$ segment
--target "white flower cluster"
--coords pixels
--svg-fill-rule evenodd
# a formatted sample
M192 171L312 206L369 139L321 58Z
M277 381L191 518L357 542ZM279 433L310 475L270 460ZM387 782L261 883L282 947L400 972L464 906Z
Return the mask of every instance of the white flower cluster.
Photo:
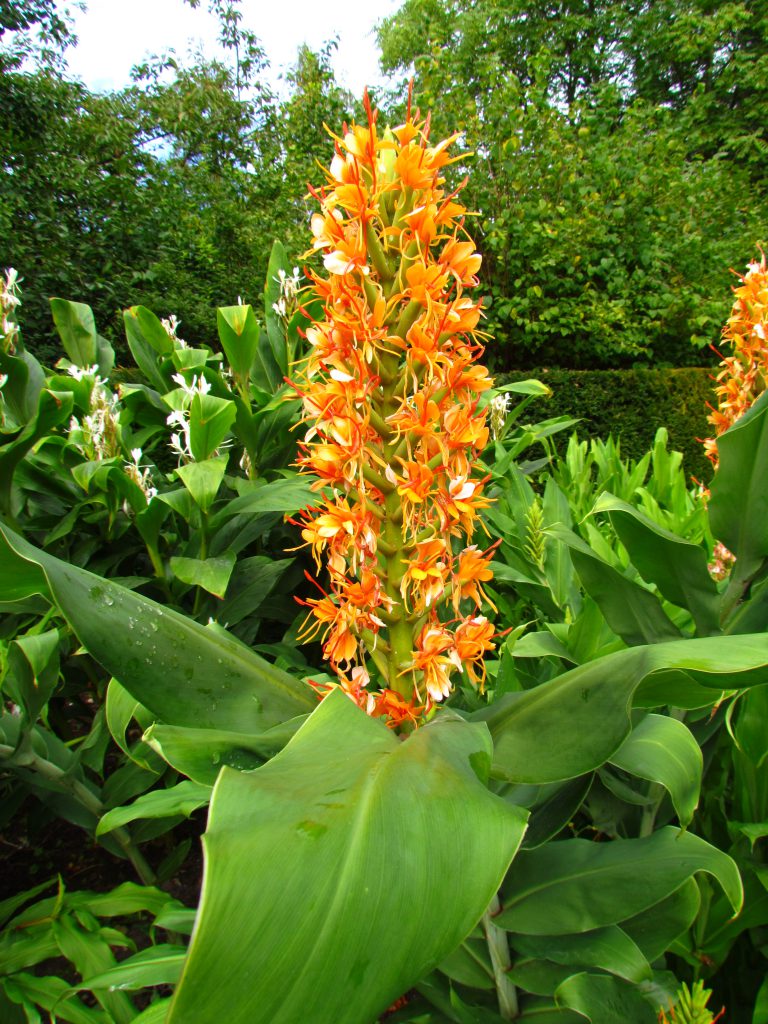
M177 348L186 349L189 347L186 342L177 335L178 328L180 325L180 321L174 314L167 318L161 319L161 323L167 334L172 340Z
M492 434L495 440L499 439L503 431L510 403L510 397L508 393L494 395L490 402L490 421Z
M299 267L294 267L291 276L282 268L278 270L278 276L273 279L280 284L280 296L277 301L271 305L273 309L281 319L287 322L291 317L296 308L298 292L301 288Z
M176 373L172 379L183 393L183 401L182 408L171 412L166 420L168 425L180 427L179 431L172 433L169 445L180 461L189 462L194 460L191 448L189 409L196 394L205 395L209 393L211 386L204 376L193 375L192 383L188 384L182 374Z
M148 502L158 494L157 488L152 485L151 478L151 473L149 467L141 468L142 448L135 448L131 450L131 457L132 461L125 464L125 473L141 488Z
M15 351L15 344L18 333L18 326L15 319L15 310L21 304L19 282L17 271L13 268L7 268L5 279L0 286L0 339L0 346L3 350L12 355Z
M89 411L80 422L74 417L70 420L69 439L87 458L98 461L121 455L119 417L119 404L117 398L106 386L106 382L98 376L98 366L80 367L70 365L67 372L78 381L88 380L92 382L89 407Z

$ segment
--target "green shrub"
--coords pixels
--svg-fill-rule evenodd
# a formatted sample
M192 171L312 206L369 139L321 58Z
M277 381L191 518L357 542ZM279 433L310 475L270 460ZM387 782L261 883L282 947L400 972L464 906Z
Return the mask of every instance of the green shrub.
M527 372L521 371L499 375L497 385L534 376L546 383L553 392L551 398L536 399L528 409L531 421L561 415L576 417L581 421L576 429L581 436L606 437L610 434L620 440L622 456L638 460L652 445L657 428L664 425L669 432L670 447L683 453L685 470L688 476L706 483L711 478L711 469L698 439L709 436L711 428L707 421L707 403L714 401L711 374L707 368L672 369L588 370L541 369ZM564 433L553 440L558 451L563 452L569 438Z

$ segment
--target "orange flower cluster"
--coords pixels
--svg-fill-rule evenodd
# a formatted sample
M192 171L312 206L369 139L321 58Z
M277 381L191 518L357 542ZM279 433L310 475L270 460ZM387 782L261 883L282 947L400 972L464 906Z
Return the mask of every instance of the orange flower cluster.
M708 418L718 436L733 425L753 403L768 383L768 269L764 253L760 261L749 264L746 275L740 276L741 285L734 289L735 298L731 314L723 330L723 340L733 349L733 354L723 358L715 389L718 399L718 405ZM704 440L706 454L716 467L718 462L716 437Z
M316 475L324 498L294 519L319 568L327 566L330 592L304 602L311 608L301 639L319 638L339 683L317 685L321 695L338 686L370 714L385 717L391 726L412 725L452 691L452 674L463 671L474 686L484 687L483 655L493 649L494 627L481 613L492 554L471 543L480 512L489 504L474 468L490 433L478 399L493 383L478 360L483 350L476 333L482 306L467 291L476 284L481 258L463 229L464 207L444 186L443 169L454 160L447 152L457 136L430 145L429 126L409 104L405 124L381 132L366 95L367 124L348 127L335 141L335 152L324 187L312 193L321 207L311 221L314 252L322 253L326 275L311 274L315 294L323 299L324 317L306 330L310 351L293 386L302 398L306 430L298 463L302 470Z
M708 421L713 425L717 437L734 424L750 407L768 383L768 270L764 253L759 262L748 264L747 273L739 278L741 285L733 289L735 298L730 316L723 330L722 339L733 349L733 354L722 358L715 389L718 400L717 408L712 408ZM713 578L719 582L729 575L736 558L720 541L714 547L712 562L707 566ZM716 469L719 461L716 436L704 440L705 453Z

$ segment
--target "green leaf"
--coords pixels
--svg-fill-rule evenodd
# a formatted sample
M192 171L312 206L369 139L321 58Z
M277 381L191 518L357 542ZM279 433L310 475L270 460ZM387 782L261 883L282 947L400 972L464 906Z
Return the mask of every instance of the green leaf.
M231 581L227 596L220 608L217 618L227 623L230 628L256 612L275 588L288 568L293 564L292 558L276 561L265 556L257 556L239 560Z
M278 391L283 383L285 375L274 355L267 332L260 331L256 354L250 370L250 376L253 383L260 390L268 394L273 394Z
M686 932L696 918L701 903L698 884L692 877L667 897L647 909L632 917L623 921L621 927L636 943L650 963L660 958L672 945L677 938Z
M656 585L663 596L672 603L690 610L699 634L704 636L719 633L719 597L717 587L707 569L707 555L701 546L685 540L658 525L628 504L606 492L599 497L593 509L592 513L607 512L614 528L629 554L631 560L644 579Z
M14 702L24 709L26 719L29 724L35 722L40 712L46 705L58 682L59 676L59 658L58 654L59 630L53 629L43 633L16 637L7 647L7 673L3 683L3 689Z
M605 844L576 839L550 843L535 850L520 852L503 888L503 909L496 919L498 925L511 931L537 935L558 935L582 932L620 922L654 905L679 888L689 877L702 870L718 879L736 914L742 904L742 886L738 870L729 856L698 837L671 827L665 827L647 838L614 840Z
M494 390L500 393L506 393L508 392L539 397L548 397L552 395L552 389L537 379L529 379L520 381L508 383L497 387Z
M100 376L104 379L108 378L114 364L114 351L107 340L98 335L92 310L88 305L58 298L50 298L50 305L55 325L61 339L65 351L72 362L82 368L98 366Z
M494 974L487 943L484 937L477 938L469 937L440 963L438 970L451 979L463 985L484 990L495 990Z
M738 558L734 567L735 578L740 581L748 580L768 556L768 489L765 484L768 474L768 392L764 392L738 421L718 438L719 464L710 488L711 494L708 507L712 533Z
M204 512L208 511L215 499L224 477L228 460L226 455L210 458L202 462L192 462L181 466L175 471L194 500Z
M108 990L135 991L146 987L176 983L180 977L187 951L185 947L167 944L158 944L149 947L127 958L108 970L84 979L78 989L86 988L91 991Z
M130 805L112 809L102 816L96 829L96 835L99 836L136 820L154 818L161 818L179 816L188 817L197 809L209 803L211 794L210 787L186 780L166 789L158 789L141 795Z
M610 763L633 775L664 786L669 793L674 807L682 826L688 826L697 808L703 768L703 758L699 745L684 724L673 718L650 714L636 727L610 759Z
M39 977L26 972L18 972L5 981L9 991L22 995L31 1002L56 1015L52 1019L68 1022L68 1024L107 1024L103 1010L85 1006L77 997L67 995L71 990L69 985L61 978L49 976ZM15 1024L17 1018L12 1016L2 1016L3 1024ZM29 1024L29 1017L22 1015L18 1020ZM5 1009L0 999L0 1012Z
M71 392L53 392L45 389L40 392L36 416L24 426L14 438L3 446L0 452L0 509L9 514L11 507L11 498L14 473L18 465L39 440L51 432L53 428L67 420L71 414L73 406L73 396Z
M102 972L114 966L115 958L110 946L100 935L98 931L92 931L83 926L71 915L65 914L53 920L50 926L58 944L62 955L72 962L79 974L83 977ZM116 1024L128 1024L135 1015L135 1009L127 995L118 991L107 991L98 994L97 999L99 1003L114 1020Z
M290 267L285 249L280 240L274 240L269 259L265 284L265 303L264 307L267 336L272 355L283 377L288 373L288 354L283 326L273 307L280 297L281 287L278 271L283 270L286 274L290 272Z
M156 1001L135 1018L132 1024L165 1024L166 1018L171 1001L170 997Z
M38 885L33 888L17 894L0 902L0 925L4 924L21 906L33 899L38 895L55 884L57 878L52 878Z
M235 639L209 629L180 614L116 584L40 552L0 523L0 599L7 600L6 594L40 594L55 602L85 647L155 717L178 725L258 733L312 710L317 702L304 684L255 655Z
M318 496L312 489L312 478L301 477L295 474L287 478L268 482L262 480L257 487L228 502L215 516L211 521L212 529L236 515L244 514L255 515L266 512L294 512L317 500Z
M196 392L194 396L189 411L190 435L190 447L197 464L203 464L219 447L228 435L237 415L237 411L234 401Z
M28 352L22 351L13 356L4 351L0 351L0 373L8 377L2 389L2 399L18 427L22 426L33 417L38 406L39 396L45 381L45 373L37 360Z
M129 348L138 367L153 387L161 394L166 393L171 386L171 374L163 371L160 357L170 355L173 351L173 342L154 313L144 307L138 306L123 311L124 327Z
M595 1024L657 1024L657 1014L648 1001L632 986L614 977L582 973L573 976L562 983L554 994L558 1004L573 1009Z
M141 305L129 308L125 313L135 321L144 339L158 355L165 356L171 355L174 350L173 341L160 320L152 311Z
M514 962L507 975L512 983L528 993L541 996L553 996L555 991L561 982L573 974L573 970L569 967L543 960L520 959ZM532 1016L532 1020L538 1019Z
M212 729L199 729L160 724L152 725L144 735L144 740L173 767L196 782L209 787L214 784L223 764L241 770L249 770L257 767L285 745L304 720L300 717L289 721L257 735Z
M571 543L571 560L584 588L599 606L610 628L628 644L634 646L673 640L680 637L680 632L665 613L657 596L624 575L595 555L586 545L578 547ZM564 536L564 532L558 532L558 536Z
M516 935L511 936L511 942L515 949L525 956L549 960L557 964L580 969L598 968L634 983L651 977L651 970L648 961L633 940L617 925L610 925L605 927L577 934L536 936Z
M729 707L729 728L738 748L756 768L760 768L768 755L768 735L766 735L766 721L768 721L768 687L759 687L739 695L737 700ZM731 711L735 711L735 722L731 725Z
M325 699L285 749L263 767L247 774L224 768L215 787L205 844L206 864L200 910L185 971L170 1011L169 1024L206 1024L217 1019L233 1024L294 1024L311 1005L313 1024L356 1024L376 1018L401 994L449 954L472 929L491 900L522 837L526 813L491 795L475 773L485 773L490 762L490 739L485 731L446 714L402 742L337 692ZM419 907L418 913L403 913L403 907Z
M101 893L82 891L66 894L67 906L74 910L84 908L98 917L112 917L144 912L156 915L171 908L178 909L182 906L167 893L155 887L146 886L126 881L108 893Z
M471 715L472 719L486 721L494 739L493 776L512 782L540 783L557 781L582 775L602 765L617 750L630 731L629 709L634 696L641 703L646 683L652 688L655 674L675 669L682 669L698 686L713 688L713 704L718 690L737 689L765 682L768 663L768 636L761 634L750 636L728 636L688 640L623 650L581 665L550 681L525 692L506 695L492 705ZM668 701L671 697L660 695L659 704Z
M251 305L237 305L217 309L217 323L219 338L230 367L235 377L244 383L248 381L251 367L256 356L260 329Z
M226 592L229 581L236 562L236 555L230 551L220 556L203 559L197 559L178 556L172 556L170 560L170 567L175 576L183 582L192 585L199 586L216 597L223 598Z

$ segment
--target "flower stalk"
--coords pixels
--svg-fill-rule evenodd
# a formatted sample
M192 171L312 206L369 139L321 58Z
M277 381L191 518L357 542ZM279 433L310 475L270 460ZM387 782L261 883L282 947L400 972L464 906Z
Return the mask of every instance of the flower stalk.
M322 500L295 519L320 571L328 570L329 590L304 602L310 611L301 637L319 639L339 682L316 685L321 696L339 685L365 711L407 731L450 693L458 673L482 690L485 678L483 655L494 648L492 624L481 614L491 555L471 543L480 514L489 503L475 468L489 435L480 399L493 382L478 361L484 350L477 330L482 304L470 296L482 260L464 230L465 208L444 187L444 167L457 159L447 153L456 136L431 145L428 124L410 107L403 125L380 132L366 93L367 124L353 125L335 138L335 153L322 188L311 191L321 209L312 216L313 252L322 253L325 273L309 274L315 294L323 301L324 315L306 331L310 350L291 383L302 399L305 434L298 463L302 471L315 474Z

